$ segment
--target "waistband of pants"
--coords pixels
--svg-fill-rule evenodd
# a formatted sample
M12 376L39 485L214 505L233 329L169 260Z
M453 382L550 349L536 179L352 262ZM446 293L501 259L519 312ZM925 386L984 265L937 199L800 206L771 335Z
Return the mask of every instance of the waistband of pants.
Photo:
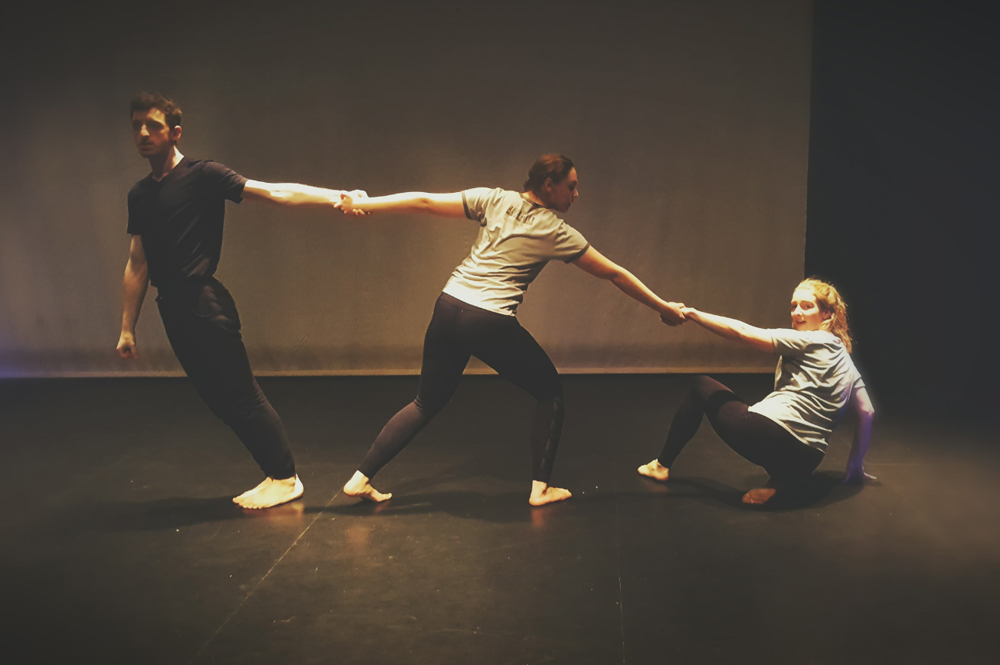
M503 314L482 308L459 299L447 293L442 292L439 297L440 300L450 305L479 314L497 317L502 320L509 321L507 320L517 321L515 316Z
M213 276L193 276L178 282L173 282L157 286L157 302L170 301L177 301L196 296L205 285L216 285L222 287L222 284Z

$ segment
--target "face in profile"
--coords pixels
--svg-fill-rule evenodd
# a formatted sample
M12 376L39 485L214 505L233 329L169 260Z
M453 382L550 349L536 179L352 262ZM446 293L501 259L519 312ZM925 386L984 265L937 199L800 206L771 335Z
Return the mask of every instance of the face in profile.
M137 148L142 158L152 158L166 153L180 139L181 127L169 128L164 113L159 109L154 108L146 111L138 111L132 114L132 123L133 137Z
M566 213L579 195L578 188L578 176L575 168L572 168L564 179L558 183L553 183L550 178L546 183L546 206L562 213Z
M807 288L799 288L794 291L791 302L791 314L792 328L798 331L810 331L821 330L824 322L829 318L829 314L822 311L812 290Z

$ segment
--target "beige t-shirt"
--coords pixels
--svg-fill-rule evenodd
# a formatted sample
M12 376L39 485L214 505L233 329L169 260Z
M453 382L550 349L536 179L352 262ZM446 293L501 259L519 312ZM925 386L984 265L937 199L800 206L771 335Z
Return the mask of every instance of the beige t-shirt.
M462 192L466 216L480 224L480 231L469 256L456 269L442 291L460 300L488 311L513 316L528 287L550 260L557 259L569 262L581 256L590 245L585 238L550 210L529 201L516 192L501 189L473 188Z
M797 331L789 329L772 329L767 331L771 336L775 351L780 356L776 370L774 391L761 401L750 407L749 411L765 416L779 424L804 443L822 452L826 451L830 435L839 422L854 391L865 385L843 343L836 335L826 331Z

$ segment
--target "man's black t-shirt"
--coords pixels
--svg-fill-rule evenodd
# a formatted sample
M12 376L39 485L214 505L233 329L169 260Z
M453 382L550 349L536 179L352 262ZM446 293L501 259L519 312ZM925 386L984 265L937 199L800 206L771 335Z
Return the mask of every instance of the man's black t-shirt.
M190 160L185 157L160 181L153 180L152 174L136 183L128 195L128 233L141 236L151 283L161 290L177 286L191 278L212 276L217 268L221 252L225 206L226 199L240 203L247 179L223 165L207 160Z

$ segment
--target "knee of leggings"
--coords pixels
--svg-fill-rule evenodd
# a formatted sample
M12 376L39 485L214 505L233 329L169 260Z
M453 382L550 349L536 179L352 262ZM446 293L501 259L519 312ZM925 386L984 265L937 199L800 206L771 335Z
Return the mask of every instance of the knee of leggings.
M546 402L552 403L554 413L561 415L564 409L564 399L561 384L556 383L550 390L544 392L537 397L537 401L541 403Z
M691 390L701 395L704 395L709 392L714 387L714 383L711 378L706 375L698 375L693 379Z
M210 409L218 418L227 423L253 418L261 408L266 406L267 402L262 395L254 394L241 398L217 399L207 403Z
M450 399L444 400L423 400L418 396L412 403L425 418L433 418L438 412L444 408Z

